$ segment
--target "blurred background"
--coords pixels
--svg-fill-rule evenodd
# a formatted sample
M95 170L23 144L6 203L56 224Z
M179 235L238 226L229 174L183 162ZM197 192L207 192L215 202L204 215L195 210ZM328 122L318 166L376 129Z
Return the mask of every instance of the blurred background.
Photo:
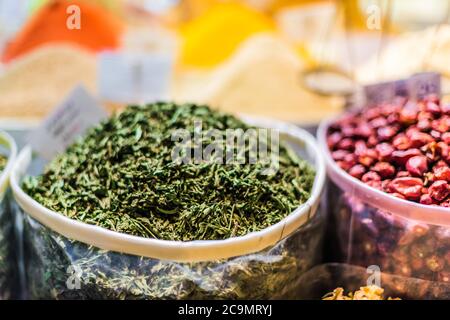
M450 74L450 66L447 62L450 54L449 0L245 0L239 1L223 0L0 0L0 117L3 123L34 123L46 115L81 82L109 111L120 110L125 104L167 99L183 102L207 103L228 112L277 118L305 126L313 126L324 118L340 112L359 86L409 76L417 72L434 71L442 73L444 92L448 92L447 78Z

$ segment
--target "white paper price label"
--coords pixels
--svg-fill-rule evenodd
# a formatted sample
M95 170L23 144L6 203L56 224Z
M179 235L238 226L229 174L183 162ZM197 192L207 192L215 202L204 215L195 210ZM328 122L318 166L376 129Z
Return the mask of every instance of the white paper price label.
M38 154L47 159L51 159L56 155L64 151L78 137L83 134L90 128L96 125L108 116L105 110L99 104L82 86L78 86L72 92L65 101L55 108L53 112L45 119L41 125L28 136L28 141L31 146Z
M101 97L106 100L121 103L143 103L167 99L173 62L173 58L170 54L156 53L144 53L106 52L99 55L99 88Z
M440 95L441 91L441 79L440 74L430 72L426 73L420 73L412 76L412 77L395 81L379 83L363 87L366 99L366 105L373 105L385 102L390 101L397 96L401 96L416 100L420 100L427 95L432 94Z

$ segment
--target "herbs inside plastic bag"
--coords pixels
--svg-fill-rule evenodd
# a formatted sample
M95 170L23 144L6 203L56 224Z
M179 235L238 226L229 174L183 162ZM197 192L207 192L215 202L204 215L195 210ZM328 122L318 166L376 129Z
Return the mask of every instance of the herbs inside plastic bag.
M301 275L320 261L321 257L320 247L323 233L323 216L318 212L310 221L295 232L272 247L261 252L219 261L187 263L181 263L142 257L102 250L61 236L40 224L27 215L24 215L24 229L26 269L29 298L36 299L278 299L294 299L295 285Z

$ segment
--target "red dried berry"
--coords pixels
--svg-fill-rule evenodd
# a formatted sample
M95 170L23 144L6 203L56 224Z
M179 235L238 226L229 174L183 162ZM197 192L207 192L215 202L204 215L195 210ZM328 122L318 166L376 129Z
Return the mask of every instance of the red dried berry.
M391 144L384 142L379 144L375 147L375 149L378 154L378 160L383 161L389 161L391 157L393 151L395 151Z
M350 168L350 170L348 172L350 175L360 180L366 171L366 169L363 165L357 164Z
M448 145L450 145L450 132L446 132L442 134L441 137L442 141Z
M378 153L373 149L366 149L358 158L358 162L363 165L367 167L370 167L372 164L376 162L378 157Z
M379 140L382 141L390 140L391 138L395 136L398 130L396 127L392 126L386 126L384 127L378 128L377 132Z
M405 165L408 160L412 157L422 155L421 151L418 149L414 149L401 150L397 150L392 153L392 160L398 164L401 165Z
M399 198L405 200L406 200L406 197L404 195L397 193L391 193L391 195L397 198Z
M406 150L410 148L411 144L411 142L409 138L403 133L398 133L394 138L392 142L393 147L397 149L398 150Z
M434 173L434 180L443 180L449 182L450 182L450 167L446 166L443 166L441 167L436 168L436 167L433 169Z
M376 172L370 171L368 172L362 176L361 180L364 182L375 181L381 181L381 178Z
M389 186L389 190L393 193L398 193L402 195L406 198L412 200L416 200L420 198L423 185L423 181L419 178L405 177L400 178L396 178L391 182Z
M384 179L394 176L395 172L395 167L390 164L386 162L377 162L371 169L371 170L377 173Z
M442 133L448 132L449 130L449 126L450 126L446 118L440 118L442 119L437 119L432 121L431 125L432 129L433 129Z
M450 104L445 104L441 106L441 109L442 113L450 116Z
M423 102L432 102L438 104L440 104L440 99L439 95L438 95L434 93L430 93L425 96L423 100L425 101Z
M371 187L376 189L379 190L383 191L382 185L381 181L371 180L373 181L367 181L366 184Z
M350 166L352 166L356 164L357 164L358 157L354 154L352 153L350 153L346 155L343 160L345 162Z
M358 156L359 156L363 155L366 151L368 149L366 144L365 141L361 140L359 140L355 142L355 147L354 154Z
M335 147L342 139L343 138L341 133L337 132L335 132L331 134L327 137L327 142L328 146L332 151Z
M406 163L406 168L409 173L413 176L423 177L421 176L427 171L428 167L427 162L427 158L424 156L414 156L410 158L409 158L407 162Z
M433 183L429 188L429 193L432 198L438 201L441 201L445 199L450 193L450 188L447 182L443 180L438 180Z
M377 145L379 141L378 142L378 138L374 135L372 135L368 138L367 143L367 144L369 147L373 147Z
M368 138L373 133L373 129L368 123L364 122L357 126L354 133L356 134L354 135L364 138Z
M416 131L412 131L409 135L407 133L407 135L409 138L411 143L411 147L415 148L419 148L426 144L427 144L434 141L434 138L430 135L429 134L418 131L414 130Z
M344 137L353 137L355 133L355 129L353 127L349 126L344 126L343 128L342 126L341 133L342 133Z
M430 133L431 136L436 140L442 139L441 138L441 134L440 132L435 130L431 130Z
M430 130L431 126L431 120L427 119L420 119L417 124L417 128L422 131L426 131Z
M449 146L445 143L441 141L437 143L435 148L436 153L442 157L444 159L448 157L449 153Z
M350 154L349 151L343 150L337 150L333 152L332 151L331 157L336 161L340 161L344 159L346 155Z
M397 172L396 176L397 178L406 177L411 177L411 174L407 171L401 171Z
M440 206L448 208L450 208L450 198L440 203Z
M439 115L441 113L441 109L439 105L437 103L433 102L430 102L426 103L426 111L436 115Z
M379 117L370 121L369 124L372 128L377 129L384 126L388 125L387 119L384 117Z
M354 150L354 143L352 139L348 138L343 138L338 144L338 148L343 150L352 151Z
M421 198L420 196L420 201L418 201L422 204L429 205L437 204L437 202L428 194L422 194Z
M408 125L416 122L417 121L417 117L419 110L416 104L408 102L400 112L399 117L399 121L403 124L404 124Z

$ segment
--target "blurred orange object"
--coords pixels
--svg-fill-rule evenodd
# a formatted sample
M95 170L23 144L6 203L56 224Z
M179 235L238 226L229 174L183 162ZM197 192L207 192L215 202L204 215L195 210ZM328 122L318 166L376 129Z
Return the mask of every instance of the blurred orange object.
M117 48L120 44L120 39L124 27L121 21L102 7L85 0L52 0L37 11L18 33L7 45L2 55L1 60L6 63L45 44L54 43L69 43L76 44L91 51L96 52L106 49ZM80 29L71 29L67 27L67 21L71 13L67 8L72 5L77 5L80 9Z

